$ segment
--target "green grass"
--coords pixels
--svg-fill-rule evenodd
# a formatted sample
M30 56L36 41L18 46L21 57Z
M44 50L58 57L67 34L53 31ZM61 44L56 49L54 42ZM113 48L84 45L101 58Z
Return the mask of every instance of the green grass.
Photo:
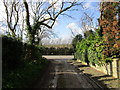
M9 73L6 73L3 77L2 88L29 88L29 87L32 83L38 79L42 73L42 71L46 66L48 62L47 60L42 60L42 62L32 63L27 63L24 68L18 69L16 69L16 70Z

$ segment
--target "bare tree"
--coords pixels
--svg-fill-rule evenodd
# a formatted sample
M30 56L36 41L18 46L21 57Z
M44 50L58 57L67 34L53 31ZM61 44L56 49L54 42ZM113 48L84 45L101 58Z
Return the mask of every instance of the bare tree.
M3 2L5 7L6 14L7 18L6 19L9 30L12 32L12 36L15 37L16 36L15 31L16 33L16 29L19 19L19 4L18 6L19 2L15 1L13 2L9 2L4 0Z
M84 11L83 17L81 17L80 23L81 29L83 33L93 28L94 30L93 19L95 17L92 16L93 14L90 15L85 12Z
M81 5L81 3L77 3L76 1L70 2L61 2L61 4L58 10L55 6L59 0L57 0L49 4L49 6L47 7L42 8L42 6L46 4L47 3L49 2L41 2L37 3L39 2L32 4L32 6L33 16L32 16L34 20L33 19L33 23L32 26L30 20L31 16L30 11L29 7L30 9L30 5L26 0L22 0L24 1L24 5L26 10L26 22L27 28L29 35L29 40L31 44L35 44L35 35L39 36L37 35L39 31L40 33L42 29L41 27L44 26L47 28L52 29L54 25L57 18L66 11L70 9L74 6L79 5ZM34 5L36 4L36 5L34 8L33 5ZM46 16L47 14L47 18Z
M97 3L97 6L91 7L91 8L86 8L86 7L82 6L83 7L83 14L82 17L80 18L80 22L79 22L80 27L83 33L89 30L93 30L94 31L99 25L98 25L99 24L98 19L95 20L94 15L96 13L93 10L96 10L99 11L99 5L100 3ZM94 7L95 7L95 8ZM94 9L93 9L94 8Z

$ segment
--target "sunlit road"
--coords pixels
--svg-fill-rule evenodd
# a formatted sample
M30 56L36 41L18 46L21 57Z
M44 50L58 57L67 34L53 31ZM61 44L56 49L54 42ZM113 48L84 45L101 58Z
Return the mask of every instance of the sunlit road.
M68 59L72 59L74 57L72 56L44 56L49 59L50 59L51 62L49 66L48 67L47 71L40 82L34 87L37 88L80 88L85 89L83 88L91 89L92 89L92 90L97 88L101 89L101 87L86 76L84 74L81 70L77 70L73 65L72 66L70 62L68 62Z

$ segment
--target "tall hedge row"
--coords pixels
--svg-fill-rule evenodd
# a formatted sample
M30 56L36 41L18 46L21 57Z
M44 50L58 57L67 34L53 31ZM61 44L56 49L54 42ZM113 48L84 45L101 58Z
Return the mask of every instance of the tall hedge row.
M95 32L93 33L92 33L88 36L86 38L82 39L82 41L77 43L76 48L75 57L76 59L80 59L80 60L89 64L96 65L97 64L98 65L102 65L104 63L111 61L111 57L106 57L105 59L105 54L104 56L103 52L105 48L104 42L102 37L96 32Z
M43 55L73 55L74 54L74 50L71 46L71 48L65 47L60 48L50 47L51 48L45 47L43 51Z
M48 62L47 59L42 57L42 54L43 50L42 46L38 46L30 45L26 43L23 43L17 39L5 36L3 36L2 39L2 88L28 88L32 85L31 84L35 83L35 82L38 78L39 76L39 79L42 74L42 71L46 66Z
M24 43L23 43L20 41L16 39L10 38L12 37L3 36L2 39L2 64L4 73L6 70L7 72L13 70L17 68L23 67L26 62L30 62L32 60L38 60L41 56L42 58L42 49L43 48L34 46ZM34 52L31 52L32 51ZM31 54L32 53L34 54Z

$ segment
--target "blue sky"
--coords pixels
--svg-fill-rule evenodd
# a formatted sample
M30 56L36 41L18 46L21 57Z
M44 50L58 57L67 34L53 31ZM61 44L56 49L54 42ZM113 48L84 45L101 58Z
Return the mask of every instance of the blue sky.
M59 37L63 39L67 39L71 37L72 33L71 35L71 31L68 27L67 29L68 24L74 23L79 25L76 25L79 27L80 18L83 16L83 8L82 10L81 6L76 6L78 7L74 7L78 9L78 11L72 11L66 12L67 14L72 16L74 18L70 18L66 16L60 16L58 19L58 25L55 26L54 29L56 33L58 36ZM94 20L94 25L96 25L97 19L98 19L100 15L99 11L98 7L99 9L99 2L86 2L82 5L86 6L87 9L84 11L88 14L94 14L92 16L94 17L93 22Z
M73 17L74 18L70 18L66 16L62 16L62 14L57 20L57 24L53 27L55 28L53 28L55 32L58 36L58 37L62 39L67 39L65 40L70 39L71 39L72 34L70 28L69 30L68 26L74 28L72 29L76 29L76 31L72 30L77 34L80 33L81 35L81 31L79 29L81 28L79 24L80 22L80 18L83 17L83 11L85 11L88 15L92 13L94 18L94 23L95 25L98 18L99 18L99 14L100 14L98 9L99 7L99 2L93 2L96 0L87 0L87 1L83 3L83 6L87 9L82 10L84 9L80 6L77 6L72 9L78 9L78 11L66 11L66 15L67 14ZM5 16L5 13L2 12L1 14L2 14L0 18L0 22L1 20L2 22L3 16ZM0 3L0 7L3 8L2 3ZM0 33L3 33L3 31L0 31ZM52 39L54 39L53 37Z

